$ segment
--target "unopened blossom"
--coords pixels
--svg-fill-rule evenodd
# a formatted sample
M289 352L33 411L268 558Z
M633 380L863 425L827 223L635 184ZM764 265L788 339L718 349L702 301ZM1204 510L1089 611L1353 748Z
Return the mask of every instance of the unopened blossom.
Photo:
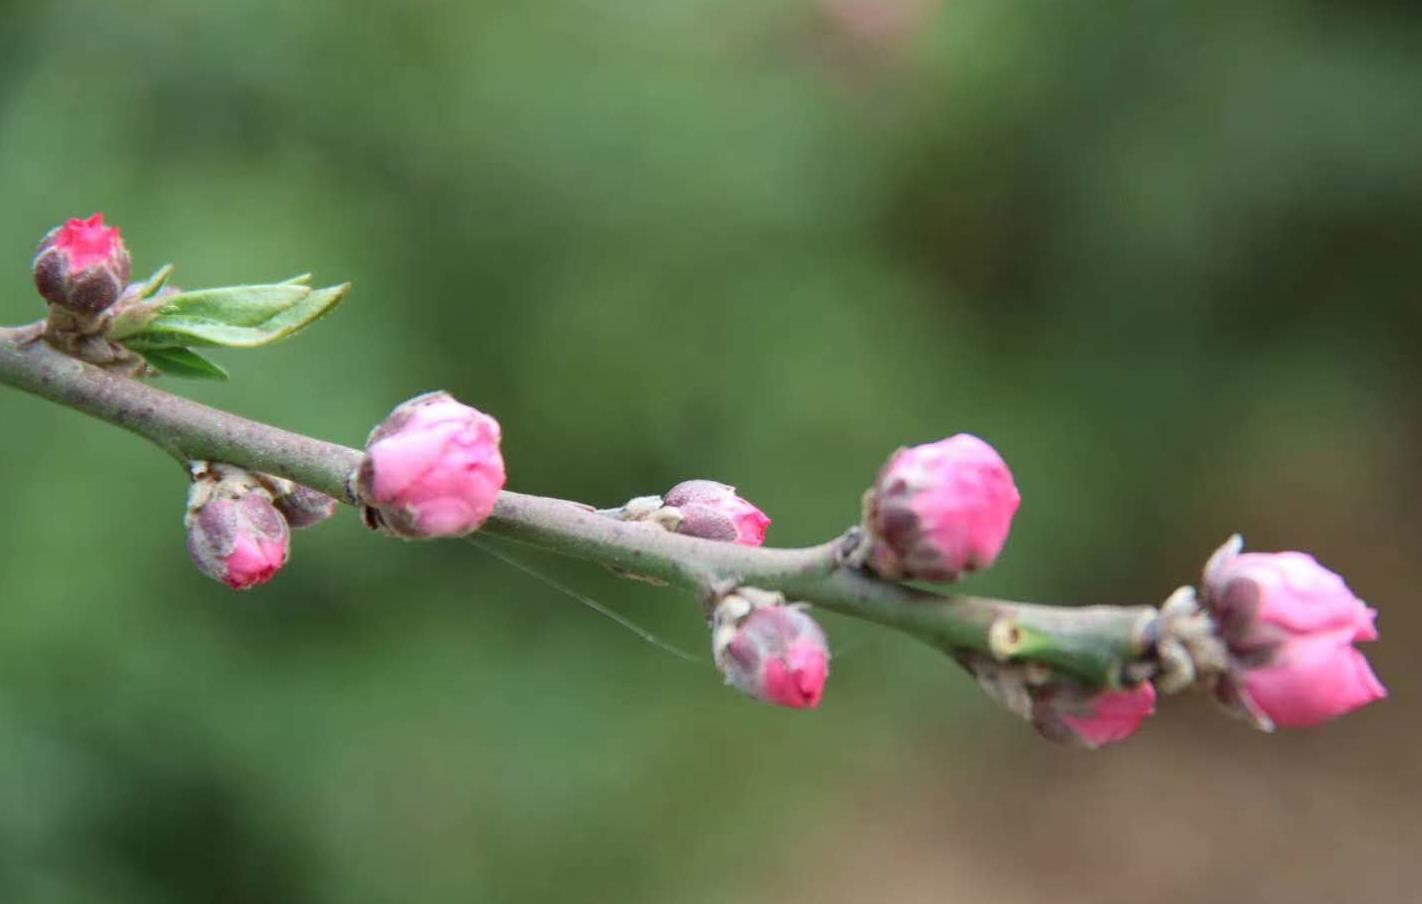
M113 305L130 278L131 260L118 228L105 225L103 213L97 213L87 219L74 218L50 231L40 243L32 264L35 283L40 294L49 301L78 314L98 314Z
M828 675L829 655L827 640L822 629L802 607L778 603L747 602L756 598L749 595L732 594L721 601L713 615L713 651L716 664L731 685L751 697L777 705L800 709L816 708L820 702Z
M1219 637L1228 651L1229 668L1214 681L1219 700L1249 716L1262 727L1304 727L1319 724L1386 697L1388 693L1355 643L1377 640L1376 613L1350 590L1342 578L1302 552L1241 553L1242 541L1235 536L1206 565L1200 604L1214 617Z
M286 563L289 551L289 532L287 522L274 506L269 493L259 488L235 497L222 492L215 493L204 502L191 509L187 518L189 555L203 573L240 591L270 581Z
M1092 749L1124 740L1134 734L1153 712L1157 694L1154 685L1147 683L1125 688L1101 688L1085 684L1036 662L1010 662L993 655L966 653L959 656L959 661L972 673L988 696L1018 716L1030 722L1039 734L1055 742Z
M354 488L372 525L407 539L459 536L479 528L491 514L506 477L500 446L501 430L495 418L459 402L443 391L421 395L397 407L370 436L364 458L356 474Z
M772 520L755 505L737 495L734 487L711 480L689 480L676 485L663 498L664 510L658 514L663 523L674 523L677 533L708 539L726 541L748 546L761 546Z
M1089 694L1074 690L1046 689L1033 703L1033 721L1039 731L1050 738L1093 749L1127 739L1138 730L1146 718L1154 714L1156 691L1149 682L1135 688L1120 690L1104 690Z
M1010 470L996 450L977 436L960 434L937 442L898 450L885 465L866 499L865 522L870 543L869 564L880 574L891 579L954 580L962 573L986 568L994 562L1005 543L1021 500Z

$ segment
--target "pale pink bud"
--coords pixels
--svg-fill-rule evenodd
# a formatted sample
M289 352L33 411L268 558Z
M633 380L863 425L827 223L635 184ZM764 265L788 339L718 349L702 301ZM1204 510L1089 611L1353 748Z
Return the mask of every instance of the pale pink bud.
M1020 717L1028 720L1041 735L1052 741L1091 749L1124 740L1136 732L1146 718L1154 714L1156 690L1149 682L1125 689L1106 689L1085 685L1071 678L1054 673L1037 663L1012 663L984 654L965 653L956 657L975 677L984 691L993 699Z
M272 494L275 506L293 529L303 529L323 522L334 516L338 503L333 497L292 481L262 474L257 477Z
M86 220L74 218L50 231L41 242L33 261L32 268L36 286L42 296L52 303L81 314L96 314L108 308L118 298L130 276L131 262L119 230L105 225L103 213L97 213Z
M365 457L356 474L355 492L366 506L367 520L376 527L406 538L458 537L479 528L490 515L507 477L500 449L501 429L496 419L459 402L443 391L421 395L397 407L369 437Z
M1340 577L1303 552L1240 553L1241 541L1234 537L1207 563L1201 604L1214 616L1219 636L1230 653L1230 670L1216 682L1216 693L1225 704L1240 708L1262 726L1305 727L1328 721L1388 695L1355 643L1377 640L1376 612L1355 596Z
M1046 689L1033 702L1033 721L1040 732L1051 739L1071 743L1091 749L1125 740L1137 731L1146 718L1154 714L1156 692L1151 684L1145 683L1130 690L1108 690L1085 696L1076 688L1058 687Z
M1317 725L1387 697L1387 691L1374 674L1366 657L1350 644L1345 634L1335 633L1305 638L1295 638L1285 643L1275 654L1270 666L1245 669L1237 692L1253 708L1267 716L1274 725L1287 728Z
M990 567L1005 543L1021 499L1009 468L992 446L974 435L960 434L938 442L898 450L883 467L866 501L866 525L872 547L868 559L875 571L890 579L953 580L961 573Z
M681 534L708 539L733 542L749 546L762 546L771 519L756 506L737 495L734 487L711 480L688 480L672 488L663 499L664 506L676 509L678 514L676 531Z
M724 674L728 683L755 699L791 708L808 709L817 707L821 700L828 673L829 652L826 637L816 622L802 608L786 605L762 605L736 618L734 608L741 599L732 595L715 616L717 628L713 634L713 645L717 666Z
M203 573L239 591L270 581L288 560L289 534L287 523L264 490L255 490L234 498L227 495L215 495L188 514L188 550L194 562Z

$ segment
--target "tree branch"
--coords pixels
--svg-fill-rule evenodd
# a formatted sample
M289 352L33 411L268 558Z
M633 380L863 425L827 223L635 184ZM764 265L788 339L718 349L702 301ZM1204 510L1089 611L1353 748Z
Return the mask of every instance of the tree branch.
M704 595L717 586L744 584L782 592L788 598L904 630L950 653L976 652L1005 660L1041 662L1094 684L1116 684L1124 666L1146 654L1145 628L1157 611L1152 607L1061 608L935 593L880 579L869 572L839 564L840 540L804 549L755 548L677 535L651 524L613 520L575 502L504 491L483 531L690 589ZM195 402L71 358L39 339L34 328L0 329L0 381L139 434L182 462L194 459L220 461L284 477L353 504L346 482L364 455L359 450L273 427Z

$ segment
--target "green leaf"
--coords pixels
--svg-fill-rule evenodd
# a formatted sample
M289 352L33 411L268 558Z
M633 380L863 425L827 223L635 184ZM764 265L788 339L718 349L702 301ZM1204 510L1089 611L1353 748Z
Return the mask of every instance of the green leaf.
M239 326L255 326L300 303L310 293L308 273L277 284L247 285L173 293L144 304L132 305L117 318L108 333L110 338L122 341L150 330L158 331L150 324L159 315L179 315Z
M258 347L289 337L334 309L349 291L349 284L313 290L294 281L275 285L237 287L171 295L162 312L139 332L122 338L123 343L136 350L194 346Z
M138 333L159 314L165 303L163 299L154 297L162 290L174 268L171 264L165 264L151 275L147 281L134 284L123 292L119 300L110 310L112 316L107 335L111 338L118 339Z
M152 274L139 290L139 296L144 299L150 298L163 288L174 269L173 264L165 264Z
M164 315L177 315L239 326L254 326L299 303L311 291L309 287L294 282L269 285L238 286L179 293L165 297Z
M225 380L228 376L227 372L220 366L189 349L176 347L150 350L140 352L147 362L165 375L191 378Z
M149 323L159 315L164 305L164 299L126 299L113 306L114 315L109 327L107 336L119 340L143 331Z

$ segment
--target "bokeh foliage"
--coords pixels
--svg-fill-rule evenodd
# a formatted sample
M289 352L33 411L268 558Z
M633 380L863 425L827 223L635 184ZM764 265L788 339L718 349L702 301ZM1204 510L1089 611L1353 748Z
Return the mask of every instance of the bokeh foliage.
M1024 599L1133 603L1160 599L1234 529L1260 547L1313 549L1384 611L1378 666L1395 699L1312 737L1258 739L1190 704L1172 705L1136 744L1088 758L1042 746L928 648L835 618L826 623L839 651L825 707L812 717L759 708L718 685L692 601L528 552L528 561L703 656L691 666L656 650L526 576L463 544L401 545L364 533L351 517L296 538L293 563L273 586L238 597L196 575L182 552L181 472L135 439L39 401L0 392L0 484L8 515L0 552L0 901L51 902L1033 900L1137 900L1101 886L1092 863L1164 900L1402 901L1417 879L1418 824L1392 789L1418 783L1416 670L1402 652L1419 579L1417 345L1422 333L1422 19L1412 3L1093 4L975 0L299 3L70 2L0 4L0 322L37 316L26 264L35 240L60 218L102 210L125 230L139 273L173 260L182 287L274 280L299 272L356 286L344 308L289 345L218 356L235 379L173 388L253 416L353 445L398 400L437 386L500 416L514 488L609 504L698 475L733 482L775 517L772 543L824 540L855 518L859 491L892 447L965 429L990 438L1013 464L1026 501L1003 561L972 588ZM1333 843L1333 857L1297 863L1310 839Z

